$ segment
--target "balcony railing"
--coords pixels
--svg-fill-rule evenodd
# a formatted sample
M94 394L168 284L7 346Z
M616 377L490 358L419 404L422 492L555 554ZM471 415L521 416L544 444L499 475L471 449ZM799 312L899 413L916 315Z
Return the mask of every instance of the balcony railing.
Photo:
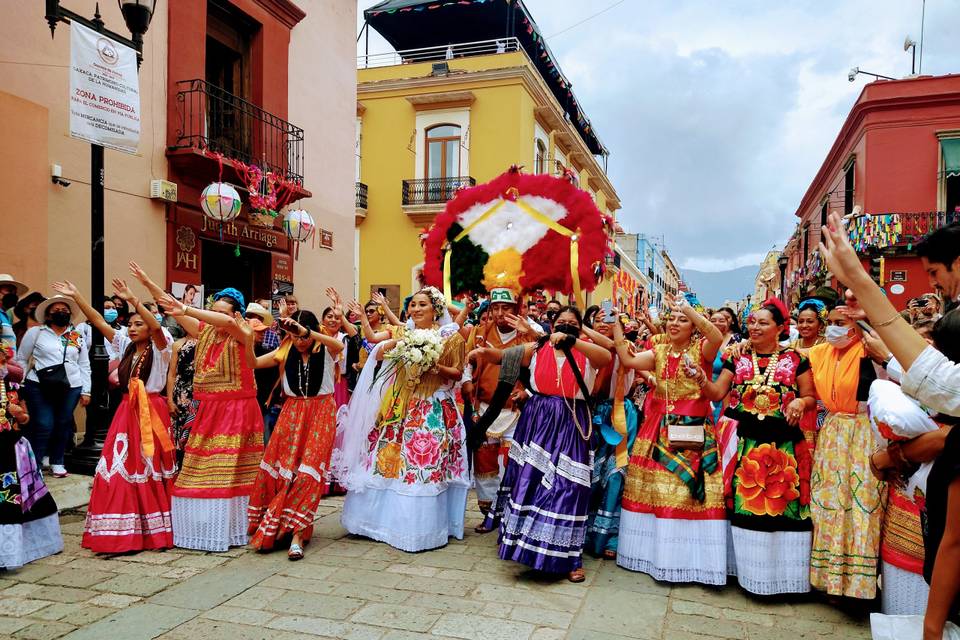
M960 212L932 211L934 212L923 212L873 213L859 216L848 222L847 226L853 246L859 253L872 249L881 249L902 245L909 246L915 244L928 234L950 224L960 221Z
M357 56L357 69L390 66L423 62L439 62L458 58L520 51L520 41L515 37L504 38L421 48Z
M476 185L475 178L469 176L452 177L428 179L404 180L402 187L402 205L419 205L442 204L452 199L458 190L463 187Z
M256 164L273 173L299 185L303 185L304 130L264 110L260 107L201 79L178 81L177 99L180 121L175 149L194 148L217 153L229 158L239 160L247 164Z
M368 192L368 186L361 182L356 182L356 199L355 208L366 210L368 204L367 200Z

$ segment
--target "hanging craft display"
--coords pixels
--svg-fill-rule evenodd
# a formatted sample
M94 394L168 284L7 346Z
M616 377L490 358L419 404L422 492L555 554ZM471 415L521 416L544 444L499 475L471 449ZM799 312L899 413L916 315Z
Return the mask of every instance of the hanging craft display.
M299 247L300 243L310 240L314 235L316 230L316 226L312 217L306 210L300 209L293 209L287 211L284 217L283 227L289 239L296 243L295 254L295 260L299 255Z
M426 239L424 272L427 284L442 287L448 300L462 293L477 293L497 287L509 288L519 293L542 289L573 295L582 309L584 302L584 293L593 289L605 274L605 258L610 240L605 230L603 217L588 193L577 188L567 180L547 175L522 174L517 166L487 183L459 191L437 218Z
M213 182L203 190L200 201L201 208L207 217L220 224L236 219L240 212L242 205L240 196L236 189L228 183L220 182Z
M903 230L900 214L890 213L892 214L875 214L859 216L848 223L848 231L851 243L856 251L861 252L870 247L881 249L896 245L901 242Z
M277 193L278 179L276 175L269 171L265 172L259 167L255 165L243 165L242 167L248 192L248 198L250 210L249 215L251 222L259 226L272 227L278 215L278 197Z

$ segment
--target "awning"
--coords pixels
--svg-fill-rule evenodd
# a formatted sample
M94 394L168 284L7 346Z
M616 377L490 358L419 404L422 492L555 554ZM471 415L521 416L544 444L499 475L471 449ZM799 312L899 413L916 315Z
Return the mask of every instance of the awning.
M945 177L960 176L960 138L945 138L940 140L943 158L943 170Z
M560 70L558 62L522 0L408 0L384 0L364 11L365 21L399 52L420 48L516 37L592 154L606 156L609 152L596 133L573 92L571 83Z

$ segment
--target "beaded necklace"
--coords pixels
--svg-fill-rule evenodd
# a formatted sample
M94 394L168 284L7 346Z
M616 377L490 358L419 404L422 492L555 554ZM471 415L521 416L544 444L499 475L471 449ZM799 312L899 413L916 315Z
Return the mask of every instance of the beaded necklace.
M751 380L746 382L747 386L751 388L753 399L753 407L748 410L758 416L758 420L764 420L766 416L777 410L780 405L780 394L776 389L774 379L781 350L777 349L770 357L765 371L761 372L756 350L751 350L751 357L754 376Z
M310 361L309 355L305 362L301 354L298 364L298 383L297 385L300 396L304 397L308 397L309 383ZM306 386L304 386L304 379L306 379Z

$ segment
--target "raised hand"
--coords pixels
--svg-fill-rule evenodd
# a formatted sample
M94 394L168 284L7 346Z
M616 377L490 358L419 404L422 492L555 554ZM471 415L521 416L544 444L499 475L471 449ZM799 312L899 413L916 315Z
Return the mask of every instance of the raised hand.
M135 296L123 279L115 278L112 281L112 285L117 295L127 302L135 302Z
M254 333L252 327L243 315L239 312L234 312L234 320L239 328L243 334L245 338L249 338Z
M285 298L281 297L278 301L278 308L279 314L281 319L289 317L289 309L286 302Z
M529 334L533 332L526 318L513 314L508 314L505 316L509 325L515 329L520 333L525 334Z
M134 261L130 261L128 266L129 266L131 274L134 277L143 284L146 285L146 283L150 281L148 274Z
M185 315L187 307L180 301L176 299L168 293L164 293L160 298L156 300L159 305L163 310L165 314L176 317Z
M67 297L74 298L79 295L79 291L75 285L68 281L59 281L51 284L51 288L56 292Z
M342 301L338 292L332 287L327 287L325 293L332 302L334 306L342 310L343 306Z
M849 284L859 278L869 278L849 239L848 233L844 225L844 221L838 213L834 212L828 216L827 224L822 229L822 241L819 246L820 252L832 274L845 284Z
M361 318L365 317L365 313L359 302L355 300L351 300L347 305L348 310L353 313L358 315Z
M371 299L379 305L386 307L388 306L388 300L385 295L378 291L371 294Z

